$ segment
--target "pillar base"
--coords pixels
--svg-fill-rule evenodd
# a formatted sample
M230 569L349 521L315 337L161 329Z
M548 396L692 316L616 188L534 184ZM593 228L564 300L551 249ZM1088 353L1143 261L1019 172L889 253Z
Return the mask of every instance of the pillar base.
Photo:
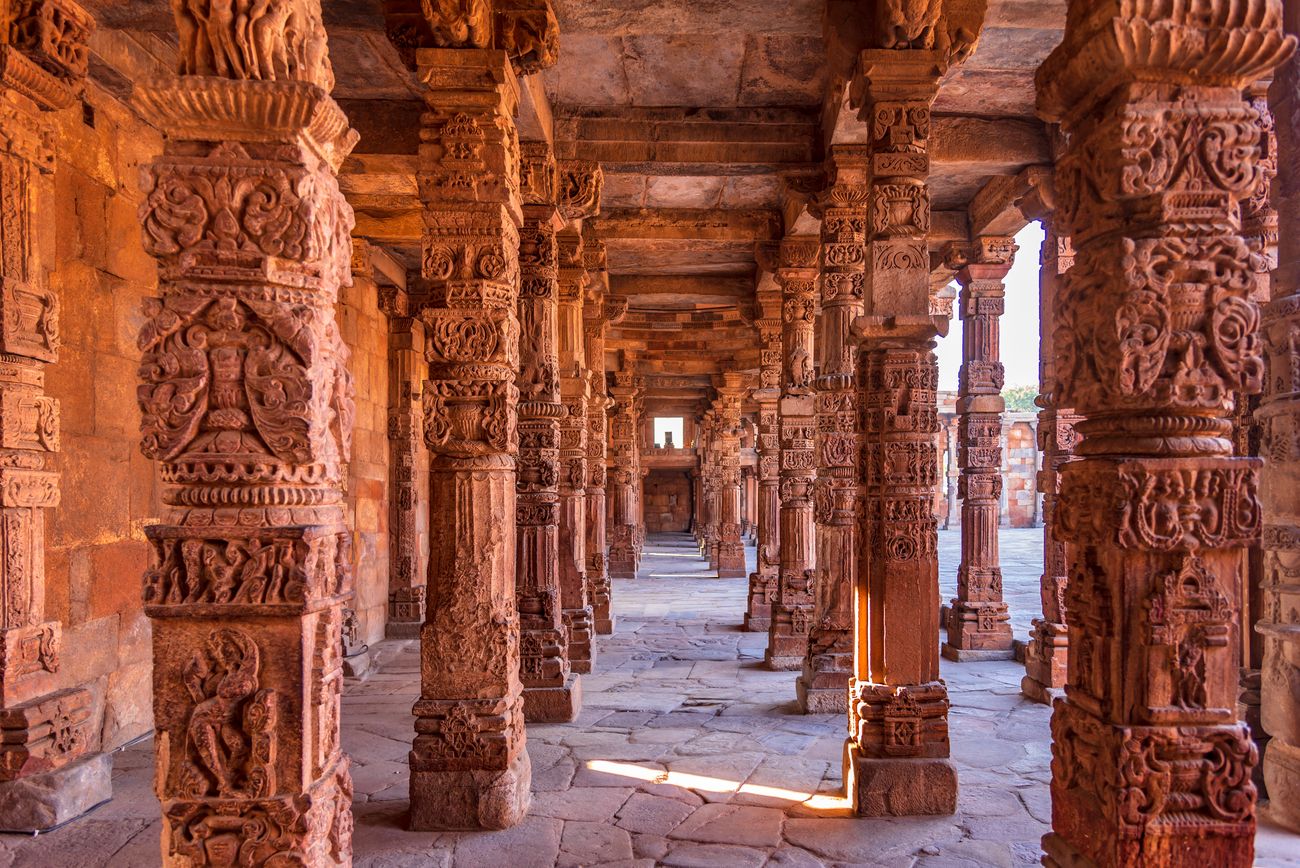
M771 623L770 618L752 617L747 612L744 619L744 630L751 632L770 632L770 627Z
M941 653L944 658L956 662L971 662L997 660L1015 660L1015 652L1011 646L1004 649L968 649L955 647L946 642L941 645Z
M594 622L595 628L595 632L599 635L612 635L615 631L615 618L612 616L607 619L596 618Z
M738 567L734 566L724 566L717 567L718 578L745 578L747 575L743 565Z
M807 636L796 636L782 635L780 636L769 636L769 643L765 653L765 664L768 669L775 671L802 671L807 649Z
M531 764L526 750L522 750L506 770L411 771L410 780L411 805L410 826L411 831L500 830L514 826L524 818L530 806Z
M575 720L581 710L582 700L581 679L575 674L571 673L566 679L563 686L551 687L525 687L523 693L525 721L529 723L566 723Z
M0 784L0 832L32 833L49 831L81 816L112 798L112 762L110 754L96 753L53 771L29 776Z
M1270 802L1262 811L1269 820L1294 832L1300 833L1300 749L1274 738L1268 742L1263 759L1263 771Z
M1021 692L1024 697L1032 701L1051 707L1057 698L1064 698L1065 692L1063 688L1053 688L1043 684L1031 676L1027 675L1022 678L1021 687Z
M860 816L914 816L955 814L957 805L958 782L956 768L949 759L933 758L870 758L862 755L851 741L845 741L845 769L846 791L856 814Z
M1095 863L1080 853L1062 837L1054 833L1049 833L1042 838L1042 846L1043 850L1042 863L1046 868L1095 868Z
M800 710L806 714L846 714L848 710L848 687L850 676L845 672L840 679L841 673L818 673L811 679L806 672L796 680L796 689ZM841 687L826 683L842 679Z

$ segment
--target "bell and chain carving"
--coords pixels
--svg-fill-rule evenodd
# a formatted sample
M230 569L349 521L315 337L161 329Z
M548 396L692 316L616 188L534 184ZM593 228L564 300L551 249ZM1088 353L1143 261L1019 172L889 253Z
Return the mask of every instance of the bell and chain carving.
M440 529L431 535L426 621L421 630L421 695L414 708L416 735L410 759L411 827L418 829L501 829L517 823L528 809L531 770L524 744L524 705L520 675L520 619L555 612L519 612L516 598L516 563L516 523L522 533L553 525L554 501L543 496L519 502L516 489L538 495L554 485L554 462L546 460L554 415L519 413L519 405L547 408L559 384L544 363L546 329L541 321L521 325L517 313L546 315L544 297L553 284L553 239L535 219L524 223L520 148L514 123L519 87L504 53L464 48L434 48L416 52L425 98L418 183L424 209L422 273L432 298L423 312L429 378L423 387L424 440L430 451L430 524ZM544 173L527 177L527 194L535 203L549 180ZM537 609L545 608L548 587L537 587ZM519 368L526 353L531 364Z
M1077 254L1055 297L1053 397L1079 414L1080 446L1060 475L1055 532L1066 545L1069 572L1065 616L1070 634L1067 693L1053 713L1053 833L1044 838L1045 864L1247 865L1252 863L1256 791L1251 776L1258 755L1235 711L1239 651L1227 632L1240 618L1244 552L1260 535L1259 460L1233 456L1231 437L1235 403L1264 385L1263 337L1254 295L1260 254L1243 237L1240 212L1267 179L1266 136L1242 90L1287 57L1295 43L1282 32L1281 3L1262 0L1244 6L1212 2L1194 10L1158 10L1149 4L1070 4L1065 40L1038 72L1039 105L1069 138L1056 167L1058 232L1071 238Z

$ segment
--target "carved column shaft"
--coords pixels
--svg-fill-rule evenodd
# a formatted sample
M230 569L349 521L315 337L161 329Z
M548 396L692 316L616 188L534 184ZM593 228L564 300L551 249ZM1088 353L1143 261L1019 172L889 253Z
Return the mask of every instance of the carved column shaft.
M586 506L585 499L587 476L587 406L589 390L583 348L583 299L586 281L581 236L566 232L560 238L559 350L561 394L567 413L561 423L560 440L560 531L559 560L561 597L570 643L570 659L575 671L587 673L592 671L595 656L593 611L586 572Z
M586 540L587 572L590 584L596 633L606 635L613 633L614 623L606 538L607 502L608 412L611 402L607 392L605 368L605 336L609 323L619 321L626 312L626 300L609 298L606 294L608 280L603 242L588 240L585 245L585 263L589 273L593 275L591 295L584 311L584 331L586 364L590 374L592 398L588 405L586 517Z
M863 815L952 813L956 807L956 773L948 758L947 691L939 677L937 525L933 508L939 476L936 449L938 371L932 347L943 315L932 316L928 240L930 226L929 165L930 108L947 61L940 53L913 49L863 51L854 83L871 134L872 172L869 196L865 314L854 331L861 336L859 391L862 422L863 509L856 603L856 676L850 687L845 781L856 811Z
M0 457L2 539L0 627L0 721L5 735L0 747L0 826L13 831L38 831L67 821L111 795L111 762L100 754L100 723L92 718L93 694L81 685L56 689L62 624L45 619L45 515L60 501L60 478L46 460L60 449L60 403L43 392L46 366L58 362L60 301L50 288L48 276L55 263L51 215L54 207L55 130L46 113L72 106L86 75L86 43L94 26L91 18L77 5L63 0L8 10L9 19L0 14L0 241ZM34 806L32 793L67 786L56 770L75 775L74 762L89 785L51 805ZM10 782L43 774L42 782L10 786Z
M520 821L529 804L530 766L525 744L516 589L516 456L521 452L517 416L520 336L545 334L540 323L519 324L521 199L517 139L514 123L519 88L505 53L486 49L421 49L417 54L421 78L426 84L419 181L424 208L423 275L432 285L433 305L422 313L428 336L429 379L423 391L425 441L431 451L431 541L427 617L421 636L421 696L414 708L417 734L411 755L411 823L415 829L504 828ZM540 481L535 464L527 478L531 485ZM535 511L549 514L554 504L541 503ZM532 527L554 523L547 514ZM535 246L528 255L537 263L539 252Z
M1257 796L1250 777L1257 753L1236 713L1242 561L1260 526L1258 460L1231 457L1233 395L1259 392L1265 375L1253 288L1256 256L1240 233L1240 207L1264 179L1258 112L1242 99L1241 88L1266 75L1293 47L1282 35L1279 3L1261 2L1246 10L1224 2L1174 10L1073 0L1063 43L1038 71L1039 105L1046 118L1059 121L1069 141L1057 165L1059 232L1070 235L1077 255L1056 296L1053 345L1060 404L1080 414L1078 457L1063 468L1055 518L1070 561L1066 617L1071 636L1066 697L1053 712L1053 833L1044 838L1045 865L1251 865ZM1130 39L1160 32L1177 47L1159 54L1132 53Z
M559 256L557 231L561 223L557 202L557 169L548 144L528 141L522 145L521 178L523 217L519 248L520 280L518 307L519 333L519 450L517 467L516 592L520 621L520 667L526 720L537 722L571 721L580 709L580 683L571 673L572 661L564 615L561 583L560 524L561 427L568 413L561 399L558 348Z
M769 668L777 670L797 670L803 666L815 601L816 540L813 507L813 488L816 469L815 441L816 421L814 397L814 351L819 247L815 239L797 238L780 242L772 269L782 290L783 355L781 396L778 402L779 434L780 562L777 593L773 601L766 661Z
M816 401L817 411L815 514L817 525L816 608L801 676L796 684L801 707L806 713L847 712L848 685L853 675L853 598L858 562L859 460L857 373L857 342L852 333L853 322L863 313L869 160L869 149L858 146L834 146L829 163L833 182L816 203L821 213L821 316L817 346L820 362Z
M1074 252L1069 237L1060 235L1051 216L1043 221L1045 231L1039 276L1040 290L1040 379L1038 443L1042 456L1042 468L1037 477L1038 488L1042 495L1044 570L1040 582L1042 617L1034 619L1026 655L1026 675L1022 682L1022 693L1029 698L1048 704L1062 694L1066 682L1068 647L1068 628L1065 622L1065 596L1068 580L1065 544L1057 537L1055 515L1061 469L1072 456L1077 437L1073 428L1077 418L1068 408L1059 407L1054 369L1052 337L1054 300L1060 289L1061 277L1073 266Z
M780 530L778 401L782 367L781 321L775 318L764 318L757 323L761 342L760 357L760 388L753 392L758 408L757 450L758 454L757 539L757 570L750 574L748 601L744 624L747 631L770 631L772 599L776 593L779 573Z
M410 311L410 299L404 290L381 291L381 305L389 318L389 412L387 433L390 459L389 530L390 552L389 609L386 633L391 638L416 638L425 617L427 562L424 545L427 540L427 515L422 515L428 454L423 442L422 389L427 369L425 356L426 337L423 323Z
M339 285L350 280L352 212L339 190L336 172L358 138L328 93L333 83L318 2L298 5L303 39L290 45L284 33L255 43L216 20L197 30L194 5L177 14L182 34L181 75L136 85L135 100L145 118L168 134L164 153L143 170L147 199L141 210L146 252L158 259L160 297L146 301L139 389L143 454L160 463L165 510L159 523L146 528L153 557L144 581L145 611L152 620L154 705L164 865L208 864L236 844L251 859L281 858L319 866L351 863L351 791L348 760L339 747L342 605L350 591L350 540L342 510L343 469L350 456L353 409L347 350L334 320ZM227 63L238 49L270 78L275 58L288 56L293 73L268 82Z
M1269 103L1276 120L1277 151L1272 201L1279 215L1277 266L1270 283L1271 301L1264 310L1262 326L1269 376L1256 418L1263 435L1262 451L1269 464L1261 480L1263 577L1256 629L1263 639L1260 681L1260 722L1269 739L1263 753L1263 774L1269 798L1268 818L1300 833L1300 697L1295 686L1300 683L1300 506L1295 495L1300 488L1300 325L1300 168L1300 65L1294 57L1276 71L1269 93ZM1286 0L1285 23L1288 33L1300 32L1300 4Z
M638 517L637 490L640 485L640 469L637 430L639 419L637 399L638 387L637 378L629 372L615 372L615 385L610 391L615 404L610 426L611 468L608 483L608 495L611 499L611 522L608 559L610 576L617 578L635 578L638 562Z
M963 362L959 375L958 418L960 474L958 492L961 502L961 560L958 570L957 593L949 611L944 656L958 660L1011 656L1012 637L1008 607L1002 599L1002 577L999 560L998 538L1003 490L1002 466L1003 446L1004 375L1000 357L1000 318L1004 310L1005 278L1010 269L1016 248L1011 238L985 237L978 239L974 249L955 254L963 259L955 277L961 286L959 305L963 328Z
M745 555L742 534L742 500L740 464L741 436L741 397L744 391L741 374L722 374L723 383L718 387L719 398L716 404L718 426L716 433L718 520L717 559L716 568L720 578L745 577Z

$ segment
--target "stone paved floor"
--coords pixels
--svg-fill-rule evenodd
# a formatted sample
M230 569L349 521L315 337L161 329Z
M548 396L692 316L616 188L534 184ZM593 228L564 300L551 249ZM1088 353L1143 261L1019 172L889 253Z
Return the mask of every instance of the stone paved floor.
M404 866L729 866L1006 866L1035 864L1048 817L1048 709L1019 699L1020 666L1012 662L942 663L952 699L952 747L962 783L957 816L869 820L848 817L838 793L844 722L839 716L800 716L793 703L793 673L770 673L761 667L765 636L737 629L745 601L745 579L714 579L683 536L653 538L641 578L616 582L617 633L601 640L596 674L584 677L585 708L573 725L529 726L528 743L533 765L533 805L529 818L511 831L487 834L412 833L405 830L410 709L417 692L418 657L411 642L388 642L377 649L377 671L363 682L350 682L344 704L343 743L354 759L356 865L377 868ZM36 838L0 835L0 866L148 866L158 864L157 803L151 794L152 744L145 740L115 755L115 799L60 831ZM1018 637L1034 612L1015 610L1021 595L1036 606L1037 568L1030 530L1003 537ZM1258 865L1300 865L1300 838L1261 826ZM954 533L948 532L941 547L947 596L955 580Z

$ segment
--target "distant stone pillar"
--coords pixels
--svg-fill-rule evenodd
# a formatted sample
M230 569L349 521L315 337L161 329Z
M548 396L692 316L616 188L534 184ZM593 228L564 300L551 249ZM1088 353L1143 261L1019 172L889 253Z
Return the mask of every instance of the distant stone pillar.
M422 390L427 371L425 356L426 336L423 322L411 311L411 300L407 291L395 288L380 294L380 304L389 321L389 366L388 429L390 469L389 522L390 565L388 618L385 629L387 638L417 639L426 614L427 566L427 534L421 534L421 526L428 521L420 506L427 500L426 484L429 461L428 451L423 442Z
M859 389L862 424L863 508L855 617L856 677L850 686L849 735L845 752L845 783L856 813L863 815L945 814L956 810L957 777L949 756L947 687L939 677L937 524L933 505L940 474L933 439L938 430L935 336L946 315L931 315L927 239L930 226L929 163L930 108L947 61L940 52L909 50L864 50L853 83L859 95L861 116L870 121L873 154L866 256L867 311L855 330L861 335Z
M565 624L568 631L570 662L576 672L592 672L596 654L594 617L586 570L586 511L585 494L587 478L586 458L587 404L590 394L582 343L584 294L587 277L582 256L582 240L579 235L565 232L560 237L559 355L562 399L568 411L560 425L560 585Z
M1064 40L1037 72L1039 113L1060 124L1069 141L1057 163L1059 233L1070 236L1077 254L1055 300L1054 354L1060 403L1080 414L1078 456L1061 470L1056 533L1067 544L1070 647L1066 699L1056 702L1053 718L1053 832L1044 838L1045 865L1247 866L1253 862L1256 792L1250 777L1257 758L1247 727L1236 716L1242 561L1260 531L1259 461L1231 455L1233 394L1259 392L1265 375L1254 289L1253 254L1240 230L1240 207L1264 179L1258 114L1242 97L1242 88L1269 74L1290 52L1277 2L1163 7L1071 0ZM1281 481L1283 509L1294 510L1294 485L1280 468L1267 475ZM1158 39L1166 49L1133 51L1136 40ZM1296 722L1293 669L1286 721ZM1273 375L1288 376L1289 358Z
M790 238L777 244L771 268L782 290L783 353L782 390L778 403L779 431L780 563L777 594L773 601L766 662L770 670L801 670L807 651L808 635L813 615L816 548L813 506L813 488L816 466L814 447L816 424L814 397L814 347L819 247L815 238Z
M46 113L74 105L87 73L87 42L95 23L83 9L68 0L50 0L39 4L15 4L0 17L0 174L0 354L0 405L3 409L3 437L0 441L0 518L3 522L3 557L0 564L3 603L0 607L0 721L4 734L0 749L0 827L10 831L42 831L72 819L112 796L111 759L100 752L100 725L93 717L94 698L85 685L57 689L62 624L45 619L45 511L59 505L61 484L58 472L47 467L47 458L60 449L60 405L43 391L46 366L58 361L60 300L49 288L48 272L57 266L53 244L55 133ZM75 202L62 202L63 209L74 209Z
M152 623L157 798L162 802L162 864L184 866L229 861L235 848L249 860L319 865L351 864L352 790L348 759L339 744L343 604L351 589L350 535L344 522L343 487L354 413L348 353L334 319L339 286L350 279L352 210L339 190L336 173L358 138L329 94L333 82L318 1L297 2L295 40L284 29L252 42L234 23L212 17L199 26L200 4L176 5L181 74L135 84L134 102L145 119L167 135L164 153L142 169L146 199L140 210L146 252L159 261L159 297L147 300L139 344L142 453L160 465L165 507L160 522L145 528L153 553L144 581L145 610Z
M1065 545L1057 536L1055 519L1061 470L1072 455L1078 440L1074 427L1077 418L1070 410L1059 406L1053 355L1053 305L1061 287L1063 275L1073 266L1074 252L1069 237L1060 235L1049 214L1043 221L1045 231L1039 276L1040 292L1040 379L1038 444L1042 454L1042 466L1037 483L1043 498L1042 512L1044 561L1040 587L1042 615L1033 621L1026 656L1026 674L1022 681L1022 693L1028 698L1050 705L1063 691L1066 682L1069 634L1065 619L1065 600L1068 578Z
M519 85L504 51L464 48L418 50L420 79L426 83L419 184L424 203L423 276L432 286L433 305L422 313L429 341L430 378L423 391L425 441L431 451L430 556L427 616L421 635L421 696L414 706L417 734L411 756L411 824L414 829L503 828L519 822L529 806L530 765L525 743L520 657L520 625L516 601L516 458L520 453L516 376L520 360L519 336L536 341L540 324L519 325L521 204L514 122ZM552 523L553 503L526 503L522 524L533 528ZM521 473L529 485L540 485L545 462L538 462ZM539 236L535 231L528 256L537 265Z
M863 313L869 150L861 146L833 146L829 164L833 180L816 204L821 213L821 315L817 346L821 371L816 383L817 434L816 441L817 478L814 499L817 528L816 581L816 606L802 674L795 684L801 709L807 713L848 712L848 686L853 674L853 597L859 556L857 527L860 492L856 339L852 335L853 322Z
M1260 689L1262 729L1271 737L1263 753L1263 771L1269 798L1268 818L1300 833L1300 687L1300 517L1300 503L1295 495L1300 485L1300 331L1300 133L1300 62L1293 58L1275 72L1268 98L1276 120L1277 170L1272 201L1279 218L1277 269L1271 277L1271 300L1263 314L1263 334L1270 375L1256 418L1263 434L1262 451L1269 463L1259 483L1263 513L1263 564L1262 605L1256 629L1263 637ZM1285 27L1289 33L1300 32L1300 2L1285 0Z
M710 569L717 569L717 547L719 535L719 485L717 431L718 423L716 411L708 410L699 425L700 440L697 450L700 456L699 463L700 494L699 527L696 535L701 557L707 561Z
M581 680L573 673L568 634L563 616L560 545L560 431L567 414L560 390L557 325L559 294L559 259L557 229L562 224L557 204L557 170L550 146L543 142L524 142L521 146L523 220L519 244L520 284L518 304L519 339L518 404L519 450L517 464L516 556L516 595L520 621L520 665L525 719L531 722L566 722L574 719L581 708Z
M770 631L772 601L777 591L779 570L780 532L778 402L782 368L781 323L779 319L765 318L757 322L761 342L760 357L760 387L752 393L758 406L758 432L757 436L758 472L756 571L750 574L748 600L744 623L746 631Z
M1005 373L999 357L999 321L1004 309L1005 281L1017 250L1012 238L980 237L971 250L950 250L950 260L956 258L960 314L963 324L963 360L959 380L958 411L961 514L961 557L957 580L957 596L950 604L943 656L956 661L1012 657L1012 634L1007 604L1002 598L1002 575L999 561L998 534L1002 511L1003 480L1004 400L1001 396Z
M740 457L741 400L744 392L743 374L725 373L718 388L719 396L717 404L718 507L717 571L720 578L738 578L746 575L744 544L742 536L742 501Z
M615 385L609 390L614 401L614 412L610 424L610 447L612 467L609 474L608 495L611 499L611 521L608 562L610 576L616 578L635 578L637 569L637 537L638 519L637 490L640 485L639 451L636 430L638 420L637 403L638 384L635 375L629 372L614 372Z
M592 395L587 408L588 429L587 434L586 542L587 574L590 583L594 622L597 634L607 635L615 632L606 535L607 507L606 503L608 436L607 414L612 404L607 391L605 369L605 337L608 326L621 320L626 313L626 299L607 296L607 271L603 242L588 239L584 246L584 262L592 280L588 302L584 310L584 348Z

